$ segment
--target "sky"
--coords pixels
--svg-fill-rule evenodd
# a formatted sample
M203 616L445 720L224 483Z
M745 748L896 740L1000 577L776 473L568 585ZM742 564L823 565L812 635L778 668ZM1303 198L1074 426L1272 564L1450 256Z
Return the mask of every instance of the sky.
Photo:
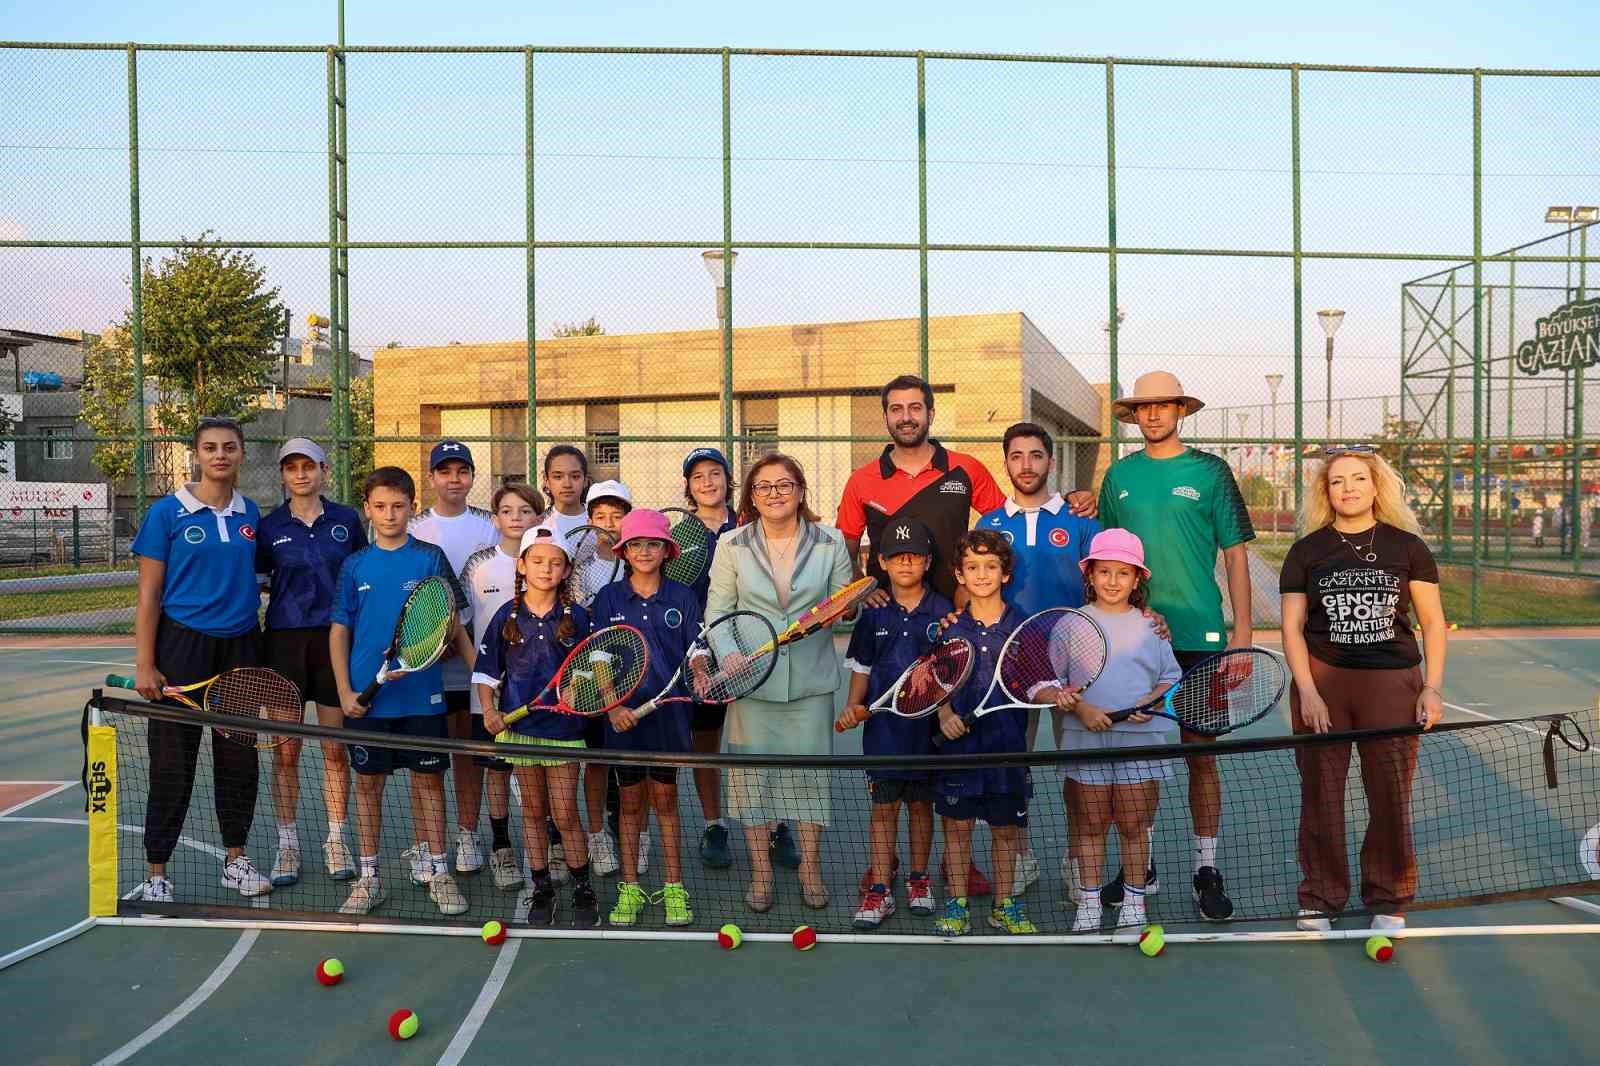
M346 7L347 43L743 47L913 50L1542 69L1595 67L1579 4L1342 4L1311 19L1292 4L1144 4L1132 20L1120 5L817 3L808 5L459 2L450 6L352 0ZM142 53L139 63L143 237L320 240L327 237L326 115L323 56ZM714 57L561 56L535 60L535 233L547 240L721 240L720 62ZM734 240L914 242L917 238L915 68L908 60L738 57L732 76ZM512 56L354 56L349 60L352 240L520 240L525 236L522 59ZM1106 242L1104 67L930 60L927 71L930 241L1096 245ZM1122 67L1117 72L1118 238L1125 247L1280 249L1290 245L1288 74ZM1471 79L1309 73L1302 74L1302 226L1307 249L1471 253ZM0 239L125 239L128 229L126 71L120 52L0 52ZM1218 405L1264 403L1267 373L1293 374L1292 268L1282 259L1122 255L1118 263L1123 383L1157 365L1174 369ZM1600 78L1484 79L1485 251L1547 237L1546 205L1600 202L1600 164L1586 139L1560 136L1560 115L1595 113ZM350 258L354 345L517 339L525 333L524 255L518 251L355 251ZM1106 256L949 252L930 256L932 314L1024 310L1090 381L1106 378ZM595 315L612 333L715 326L711 289L693 250L547 250L537 257L537 332ZM0 34L12 40L324 44L334 35L334 3L80 3L64 9L2 0ZM746 324L915 316L919 300L915 252L747 250L738 261L734 318ZM1403 260L1305 265L1306 397L1323 397L1318 306L1344 307L1333 394L1377 419L1380 406L1352 399L1398 392L1400 352L1423 335L1401 316L1400 283L1445 265ZM128 258L121 250L0 250L0 325L39 330L96 329L126 305ZM327 253L295 250L257 253L297 318L327 308ZM1527 268L1517 280L1555 286L1520 298L1513 326L1502 302L1489 353L1499 357L1560 299L1565 267Z

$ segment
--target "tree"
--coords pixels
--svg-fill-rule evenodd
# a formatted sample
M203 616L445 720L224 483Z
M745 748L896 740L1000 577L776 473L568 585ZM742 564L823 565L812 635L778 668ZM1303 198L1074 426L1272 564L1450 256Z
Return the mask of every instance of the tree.
M1248 507L1269 508L1275 505L1276 491L1271 482L1261 474L1250 473L1239 480L1239 489Z
M348 444L351 485L360 486L374 468L374 443L371 438L374 432L374 400L373 377L365 376L351 379L348 392L351 417L351 432L353 439Z
M204 247L200 243L183 245L156 267L148 259L143 266L144 352L146 372L158 382L157 418L163 432L186 437L202 415L221 415L247 420L254 416L257 399L276 364L284 310L277 288L265 288L265 272L248 252ZM125 318L125 329L131 333L132 309Z
M591 317L580 323L556 323L552 329L552 336L557 338L585 336L605 335L605 328L600 325L595 317Z
M135 469L133 405L136 401L134 393L133 354L129 336L125 330L113 329L102 337L89 339L84 356L81 418L99 438L93 451L93 462L109 481L116 483L132 477Z

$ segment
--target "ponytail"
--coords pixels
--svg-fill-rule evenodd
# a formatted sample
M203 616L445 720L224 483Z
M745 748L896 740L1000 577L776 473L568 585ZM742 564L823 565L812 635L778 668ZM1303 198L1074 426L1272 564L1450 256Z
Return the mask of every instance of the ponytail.
M501 638L509 646L520 645L523 641L518 621L519 612L524 609L523 598L525 590L525 576L519 570L516 575L514 588L513 609L507 616L501 631Z
M576 621L572 611L573 599L569 584L564 579L559 586L558 599L562 609L562 617L557 629L557 639L564 643L571 642L576 636Z

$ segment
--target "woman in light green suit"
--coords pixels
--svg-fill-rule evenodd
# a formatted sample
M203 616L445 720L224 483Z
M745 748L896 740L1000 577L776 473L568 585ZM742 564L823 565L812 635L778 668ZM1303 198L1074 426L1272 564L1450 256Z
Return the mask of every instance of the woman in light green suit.
M739 505L740 528L721 537L711 570L707 619L738 609L761 612L780 633L806 610L851 581L852 567L841 533L820 523L808 504L804 473L793 458L775 453L763 457L746 475ZM841 662L830 632L822 631L781 649L773 674L758 691L731 705L723 732L728 753L824 756L831 754L835 694L844 680ZM725 805L728 815L744 824L752 869L746 904L759 913L771 908L775 883L767 837L774 823L795 822L800 842L799 875L806 904L819 909L829 902L819 860L820 834L831 818L830 775L823 769L729 769Z

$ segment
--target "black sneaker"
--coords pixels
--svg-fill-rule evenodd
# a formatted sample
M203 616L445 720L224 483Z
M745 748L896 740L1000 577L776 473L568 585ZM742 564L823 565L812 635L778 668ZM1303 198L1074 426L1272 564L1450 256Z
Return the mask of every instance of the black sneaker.
M1217 868L1209 866L1203 866L1193 876L1193 896L1198 909L1202 917L1210 921L1226 921L1232 918L1234 911L1234 905L1224 891L1223 879Z
M600 925L600 917L596 895L591 884L586 882L575 886L572 899L573 909L573 927L578 928L592 928Z
M1114 879L1103 886L1100 892L1100 899L1103 907L1120 907L1124 900L1125 881L1123 868L1120 867ZM1159 881L1156 867L1152 865L1146 870L1145 892L1147 896L1157 894L1159 890Z
M708 825L703 831L700 843L700 855L703 863L706 867L714 869L724 869L732 866L732 859L729 847L729 833L726 827L719 825Z
M769 836L769 849L774 863L791 870L798 869L801 864L801 859L792 834L787 824L780 822L777 827Z
M556 908L556 896L553 885L548 881L539 881L531 891L528 918L528 924L532 926L548 927L553 924Z

